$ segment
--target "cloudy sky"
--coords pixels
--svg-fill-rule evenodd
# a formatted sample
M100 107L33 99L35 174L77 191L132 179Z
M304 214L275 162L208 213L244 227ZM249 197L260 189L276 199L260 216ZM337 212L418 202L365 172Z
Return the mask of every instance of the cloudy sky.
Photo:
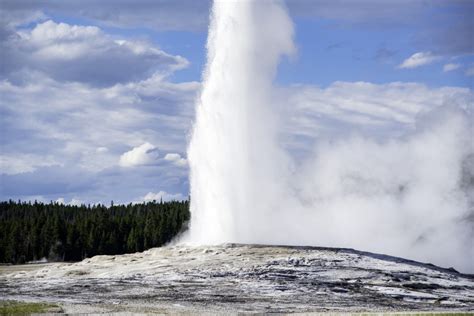
M194 113L194 100L200 88L201 72L205 63L209 2L204 0L33 1L27 0L1 0L0 8L0 199L59 200L68 203L127 202L158 199L181 199L188 195L188 175L186 151ZM275 85L286 119L281 142L297 159L304 156L320 138L357 133L378 139L398 136L412 128L417 115L443 105L454 105L471 112L474 103L472 84L474 76L474 1L410 0L384 1L368 0L348 1L338 0L287 0L287 7L295 24L298 53L280 65Z

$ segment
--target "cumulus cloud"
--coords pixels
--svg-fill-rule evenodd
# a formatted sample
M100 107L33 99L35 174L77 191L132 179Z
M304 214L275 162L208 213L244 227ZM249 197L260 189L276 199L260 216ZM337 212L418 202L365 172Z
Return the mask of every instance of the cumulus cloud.
M160 191L156 193L150 192L149 192L143 197L141 198L139 202L142 201L146 202L155 201L170 201L174 200L179 201L187 199L180 193L173 194L165 192L166 191Z
M132 167L145 165L149 165L157 162L159 156L157 147L147 142L128 151L122 154L119 161L120 166L125 167Z
M448 63L443 66L443 72L448 72L453 71L461 67L461 65L460 64L452 63Z
M169 161L179 166L186 166L187 164L187 160L181 157L181 155L177 153L167 153L164 158L164 160Z
M430 52L418 52L405 59L398 67L398 68L407 69L416 68L421 66L430 64L440 59L440 57L434 55Z
M12 77L19 76L22 70L35 71L40 71L57 80L82 82L98 86L108 86L145 79L156 73L166 76L179 69L185 68L189 63L185 58L168 54L147 42L122 39L114 39L95 26L81 26L55 22L50 20L38 24L31 30L25 30L17 31L15 35L3 43L4 55L2 75Z

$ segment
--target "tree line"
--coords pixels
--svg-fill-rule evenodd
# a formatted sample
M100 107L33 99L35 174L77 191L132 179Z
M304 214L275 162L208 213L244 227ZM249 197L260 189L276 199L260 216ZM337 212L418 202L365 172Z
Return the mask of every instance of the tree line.
M138 252L165 244L185 228L190 218L189 201L151 202L138 204L118 205L89 205L76 206L53 202L46 204L39 202L16 202L11 200L0 202L0 262L17 264L44 259L51 261L78 261L91 256L102 254L111 255Z

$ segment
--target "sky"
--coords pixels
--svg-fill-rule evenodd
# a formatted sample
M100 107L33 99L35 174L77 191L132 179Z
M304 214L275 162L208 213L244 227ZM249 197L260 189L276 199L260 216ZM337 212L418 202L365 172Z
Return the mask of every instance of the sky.
M189 188L186 149L190 136L194 114L194 103L200 89L201 74L206 62L206 41L210 2L205 0L59 1L1 0L0 9L0 199L55 201L72 204L91 203L123 203L188 198ZM474 102L472 87L474 75L474 1L408 0L391 1L361 0L287 0L286 4L295 27L296 54L281 62L274 84L279 106L284 108L285 127L281 132L281 144L297 159L303 160L320 138L336 138L355 133L381 141L402 135L411 130L418 115L444 105L455 105L471 113Z

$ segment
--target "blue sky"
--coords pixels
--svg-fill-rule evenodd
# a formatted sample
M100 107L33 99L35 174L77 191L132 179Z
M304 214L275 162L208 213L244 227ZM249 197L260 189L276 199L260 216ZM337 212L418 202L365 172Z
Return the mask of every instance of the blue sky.
M194 100L199 90L202 70L205 64L209 1L62 1L54 0L38 2L5 0L0 6L0 42L1 60L0 83L0 168L0 199L59 200L69 203L130 202L162 197L166 199L187 197L188 192L186 149L194 113ZM473 104L472 81L474 73L473 1L330 1L288 0L287 6L295 25L296 56L281 63L276 80L277 92L288 113L286 128L282 132L282 142L295 157L304 157L319 137L356 132L379 139L397 137L413 127L416 115L438 106L453 104L471 112Z

